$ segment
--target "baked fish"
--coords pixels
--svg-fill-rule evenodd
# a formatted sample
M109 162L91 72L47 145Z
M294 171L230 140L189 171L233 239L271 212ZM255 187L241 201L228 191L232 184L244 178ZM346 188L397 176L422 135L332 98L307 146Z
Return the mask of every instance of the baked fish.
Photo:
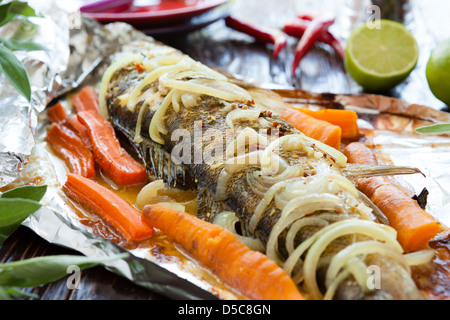
M349 168L342 153L304 135L278 116L259 95L253 95L251 89L237 85L226 76L174 49L158 43L149 43L136 47L135 51L116 58L106 70L98 89L101 114L111 122L128 140L155 179L163 179L173 186L197 190L198 204L197 217L213 223L231 224L234 232L256 250L260 250L282 267L295 281L304 295L310 299L424 299L411 277L410 264L396 238L395 230L379 221L382 217L347 177L345 173ZM353 166L352 175L357 174Z

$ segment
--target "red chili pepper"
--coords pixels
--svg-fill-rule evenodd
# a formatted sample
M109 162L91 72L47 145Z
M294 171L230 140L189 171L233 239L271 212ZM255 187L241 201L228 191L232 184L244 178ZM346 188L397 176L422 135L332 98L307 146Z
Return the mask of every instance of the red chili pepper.
M297 17L298 18L302 20L312 21L313 20L317 18L318 16L311 14L298 14Z
M300 63L302 59L310 50L323 32L327 30L330 25L334 23L335 18L324 17L320 17L311 21L305 31L296 48L295 53L294 61L292 67L292 73L295 77L295 72L297 67Z
M283 27L283 31L288 35L299 38L301 38L305 32L308 26L309 22L302 20L298 19L288 23ZM322 42L332 47L337 54L344 60L345 54L345 50L338 39L331 33L331 32L327 31L322 33L319 37L317 41Z
M281 31L273 29L266 28L261 26L257 26L240 20L230 16L224 19L227 26L233 29L244 33L255 38L255 40L265 43L269 43L274 45L273 55L276 59L281 50L286 46L287 42L287 36Z

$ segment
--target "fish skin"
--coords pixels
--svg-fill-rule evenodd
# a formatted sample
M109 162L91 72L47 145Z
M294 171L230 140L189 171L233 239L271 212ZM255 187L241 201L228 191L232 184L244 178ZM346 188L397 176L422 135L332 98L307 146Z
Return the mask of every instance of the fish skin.
M148 150L154 148L158 149L159 145L151 141L147 130L155 110L148 109L143 118L141 134L143 141L137 144L133 141L137 120L137 112L132 112L122 105L119 96L128 88L132 87L140 77L139 73L133 68L124 68L112 79L106 98L109 115L109 119L118 131L122 132L128 138L141 159L146 165L150 173L171 181L175 185L187 188L196 188L198 192L198 217L207 221L212 222L217 214L223 211L234 211L241 222L241 227L243 235L249 235L248 226L251 217L261 198L255 195L245 180L245 174L256 169L251 167L233 176L227 186L227 199L223 201L215 201L216 188L223 165L213 166L204 163L200 164L190 163L184 164L179 171L184 173L176 176L164 175L164 170L158 170L157 158L151 155ZM404 269L380 255L371 255L368 259L382 268L382 288L368 293L363 292L351 275L339 287L333 299L376 299L398 300L411 299L415 300L423 298L409 275ZM177 114L171 109L166 114L165 123L169 133L182 129L194 132L195 121L201 121L204 125L202 129L205 134L209 128L225 133L227 129L225 122L226 112L221 112L219 102L209 99L202 99L194 110L182 107ZM272 203L266 210L252 235L266 243L273 227L282 212ZM226 141L215 141L212 133L203 137L203 146L193 144L191 151L191 158L208 147L212 147L216 144L221 144L224 151L226 147ZM355 239L346 237L333 243L323 256L333 255ZM178 141L170 140L170 135L164 136L165 144L161 152L168 156ZM273 114L272 119L281 123L292 131L288 133L299 133L292 126ZM303 232L302 238L306 238L316 230L309 229ZM174 167L169 158L161 167ZM215 121L209 121L210 116L214 116ZM318 270L319 280L323 271Z

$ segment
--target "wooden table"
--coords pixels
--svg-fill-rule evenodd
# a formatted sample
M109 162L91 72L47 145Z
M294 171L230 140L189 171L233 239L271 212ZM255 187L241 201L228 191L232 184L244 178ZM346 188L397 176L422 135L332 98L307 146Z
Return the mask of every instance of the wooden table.
M252 38L230 29L220 20L201 30L189 33L162 36L156 38L174 47L209 65L220 68L230 73L255 80L261 83L285 87L294 87L319 92L348 93L358 93L361 89L346 75L342 62L327 46L318 45L306 56L296 77L292 78L290 70L297 39L290 38L288 46L277 60L271 57L272 47L255 42ZM425 77L425 67L430 53L435 44L449 36L450 26L447 13L450 9L450 3L446 0L430 0L426 1L414 0L412 4L414 18L412 28L420 47L420 57L418 65L407 80L388 94L412 102L427 105L437 109L447 108L430 93ZM30 288L26 291L37 294L41 300L161 300L167 298L162 294L154 293L100 267L96 267L82 271L80 290L68 290L65 277L58 281L35 288ZM342 22L342 1L260 0L237 0L233 14L253 22L273 27L280 27L297 12L304 11L330 10L337 13ZM0 248L0 262L9 262L37 256L78 253L50 244L22 225Z

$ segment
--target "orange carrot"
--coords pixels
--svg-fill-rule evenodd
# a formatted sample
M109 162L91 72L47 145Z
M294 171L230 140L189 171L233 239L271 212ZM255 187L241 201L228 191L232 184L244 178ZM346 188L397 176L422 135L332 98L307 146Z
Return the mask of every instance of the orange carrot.
M64 107L61 103L56 103L55 105L51 107L47 110L47 114L50 121L51 122L55 123L59 123L65 121L67 117L67 115L66 111Z
M78 120L77 115L69 115L66 121L69 126L76 132L77 132L79 136L85 145L91 150L92 150L92 144L90 139L89 134L85 126Z
M408 194L392 183L381 177L373 177L371 178L361 178L355 180L356 186L373 201L386 216L390 224L397 232L397 239L404 249L409 252L429 248L429 241L433 239L444 227L434 219L434 217L422 209L415 200L408 196ZM363 164L377 164L376 157L370 148L360 142L355 142L348 145L344 150L344 154L347 156L348 162Z
M73 200L81 205L92 213L96 215L128 241L138 241L148 238L154 234L154 229L145 224L141 220L141 213L128 202L112 191L102 186L95 181L75 174L67 174L67 180L63 188L64 192Z
M96 160L102 170L113 182L119 186L128 186L142 184L148 181L148 174L144 165L135 160L126 150L122 148L116 136L114 129L110 123L104 119L97 113L86 111L82 111L77 114L78 119L86 128L93 146L92 149Z
M72 101L75 108L77 112L84 111L91 111L98 112L99 108L98 100L98 96L94 89L92 87L86 86L78 93L73 96Z
M47 133L47 139L54 151L64 159L70 168L71 172L90 178L95 177L96 173L94 156L90 150L86 147L77 134L67 126L63 124L54 123Z
M357 121L358 117L357 113L352 110L328 109L323 109L315 111L309 109L303 108L297 108L293 108L311 116L317 119L325 121L340 127L342 131L342 138L355 138L360 135L358 126Z
M322 120L319 120L300 111L292 108L286 107L281 115L281 117L297 129L307 136L324 143L339 150L340 146L342 133L342 129L338 126L334 125Z
M290 277L286 274L284 270L262 253L251 250L231 233L223 228L205 221L181 211L161 205L147 205L144 209L143 221L150 226L160 230L168 235L194 257L198 262L211 271L226 284L235 289L245 296L251 299L270 300L301 300L303 297Z

